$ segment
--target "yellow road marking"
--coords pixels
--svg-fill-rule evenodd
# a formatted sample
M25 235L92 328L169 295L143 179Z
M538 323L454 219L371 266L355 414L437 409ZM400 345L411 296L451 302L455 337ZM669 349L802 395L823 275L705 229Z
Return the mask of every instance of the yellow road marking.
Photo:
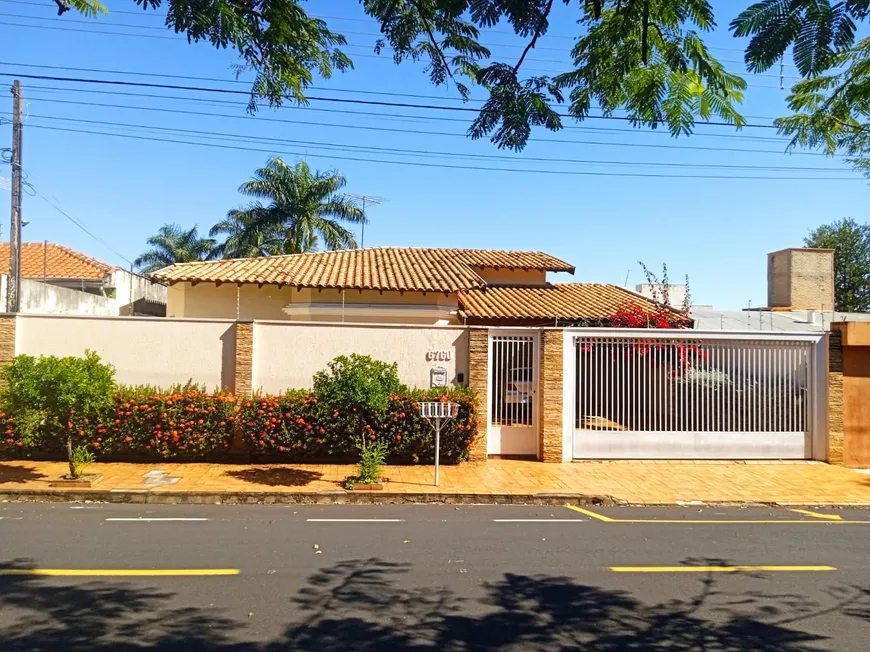
M239 569L60 569L39 568L35 569L0 569L0 576L62 576L83 577L110 576L114 577L123 576L142 576L146 577L169 576L215 576L236 575L240 573Z
M818 524L826 525L839 524L857 524L870 525L870 518L866 521L844 520L836 515L821 515L817 513L800 510L789 510L818 517L819 520L759 520L753 520L743 519L739 520L725 519L716 520L710 519L618 519L605 516L586 509L571 505L565 505L565 507L600 521L611 523L636 524L682 524L686 525L707 524Z
M617 520L596 513L582 508L577 506L571 505L566 505L567 508L585 515L590 517L594 519L606 522L614 522Z
M828 520L835 521L843 521L842 516L835 514L825 514L808 510L798 509L790 509L789 511L810 516L815 518Z
M723 572L808 572L837 571L835 567L823 565L816 566L674 566L624 567L618 566L609 568L614 572L664 573Z

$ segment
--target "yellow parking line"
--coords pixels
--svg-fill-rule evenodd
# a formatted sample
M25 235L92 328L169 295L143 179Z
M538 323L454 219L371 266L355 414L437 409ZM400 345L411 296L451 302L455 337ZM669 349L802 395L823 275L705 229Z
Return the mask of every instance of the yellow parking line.
M835 567L823 565L816 566L674 566L624 567L620 566L610 567L611 571L616 572L663 573L723 572L808 572L837 571Z
M140 576L148 577L173 576L217 576L236 575L240 573L239 569L60 569L38 568L36 569L0 569L0 576L59 576L86 577L109 576L113 577Z
M843 521L842 516L835 514L825 514L808 510L798 509L790 509L789 511L810 516L815 518L828 520L835 521Z
M596 513L582 508L577 506L571 505L566 505L567 508L585 515L590 517L594 519L606 522L616 522L616 520Z
M804 524L828 525L837 524L857 524L870 525L870 519L865 521L843 520L839 515L825 515L802 510L789 510L817 517L818 520L782 520L714 519L619 519L608 517L586 509L572 505L565 505L567 508L603 522L612 523L635 524L677 524L690 525L713 524Z

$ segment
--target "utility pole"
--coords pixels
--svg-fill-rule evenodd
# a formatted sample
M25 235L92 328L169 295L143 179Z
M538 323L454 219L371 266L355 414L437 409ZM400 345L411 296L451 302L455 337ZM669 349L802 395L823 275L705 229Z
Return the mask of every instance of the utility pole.
M382 203L383 199L378 197L368 196L349 193L344 193L345 197L360 201L362 204L363 213L367 221L366 209L369 204L374 205L378 205ZM365 221L363 221L361 229L361 233L360 248L364 247Z
M12 157L11 161L12 171L11 206L10 251L10 267L7 288L7 299L6 312L11 313L18 313L20 306L21 269L21 238L22 160L22 86L20 80L15 80L11 90L13 97L13 116Z

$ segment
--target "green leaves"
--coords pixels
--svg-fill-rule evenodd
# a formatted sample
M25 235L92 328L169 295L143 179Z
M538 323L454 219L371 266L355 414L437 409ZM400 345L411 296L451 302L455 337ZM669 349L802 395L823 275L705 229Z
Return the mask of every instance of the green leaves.
M306 103L304 91L313 82L314 72L327 79L337 70L342 71L352 68L352 62L339 48L347 43L344 36L331 31L323 20L309 16L297 0L169 0L166 4L167 10L166 25L175 32L186 34L190 42L206 41L218 49L233 48L238 52L241 62L237 73L253 70L256 74L248 109L255 111L258 101L264 100L274 106L280 105L287 96L301 103ZM150 0L147 4L157 7L162 3L158 0Z
M204 260L210 260L216 256L215 240L199 237L197 227L186 230L175 224L163 225L156 235L151 237L145 242L152 247L136 259L133 264L144 274L150 274L160 269L174 264Z
M866 0L838 0L833 3L829 0L763 0L752 5L738 15L729 26L737 37L752 36L745 54L746 66L752 73L766 70L779 61L792 45L794 60L802 76L817 75L830 67L837 52L849 48L854 42L856 28L854 20L866 18L870 2Z
M94 419L113 406L114 368L101 362L99 356L92 351L87 351L84 357L35 357L24 355L17 356L0 373L7 386L2 393L3 403L10 412L36 414L41 416L41 422L25 418L21 423L32 431L23 434L32 436L37 428L42 434L55 438L66 437L69 429L68 423L76 413L79 418Z
M588 13L582 21L588 32L579 39L572 52L576 70L555 77L555 82L559 88L570 88L570 113L580 119L586 118L597 104L604 115L612 115L619 109L625 109L633 125L657 128L664 124L673 135L691 134L697 116L707 119L714 116L739 126L745 123L735 106L741 102L746 84L740 77L726 71L723 65L709 53L696 31L686 28L689 23L702 30L709 30L715 25L711 8L708 2L673 0L668 2L640 1L629 3L614 3L602 12L600 20Z
M795 84L787 100L793 115L777 119L775 123L781 134L791 136L790 148L799 147L820 149L829 155L843 152L854 168L869 177L870 165L866 156L870 147L870 39L863 39L847 51L840 53L829 62L838 69L834 72L801 81Z
M318 372L313 378L313 392L319 401L338 410L358 410L377 414L386 410L390 396L404 392L405 388L399 380L396 364L390 364L357 354L349 356L340 356L328 363L328 370Z
M338 171L312 172L306 162L301 161L292 167L277 156L268 161L266 166L255 171L254 178L238 187L240 192L260 200L268 200L268 205L256 200L243 210L231 211L232 217L251 231L242 238L249 240L259 231L263 236L280 232L282 253L290 254L317 250L321 241L326 249L344 249L357 247L354 234L340 223L362 224L366 222L365 215L355 202L340 192L348 181Z
M846 218L818 227L804 240L807 247L834 249L835 293L835 310L846 312L865 312L870 310L870 225L858 223L851 218Z

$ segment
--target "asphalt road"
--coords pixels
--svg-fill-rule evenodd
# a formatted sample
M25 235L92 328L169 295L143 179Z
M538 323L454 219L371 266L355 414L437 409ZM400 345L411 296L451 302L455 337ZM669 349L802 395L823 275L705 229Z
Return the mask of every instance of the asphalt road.
M44 650L105 651L175 650L221 652L279 652L555 650L622 651L870 650L870 511L672 508L596 508L582 512L562 507L478 506L223 506L16 504L0 504L0 651Z

